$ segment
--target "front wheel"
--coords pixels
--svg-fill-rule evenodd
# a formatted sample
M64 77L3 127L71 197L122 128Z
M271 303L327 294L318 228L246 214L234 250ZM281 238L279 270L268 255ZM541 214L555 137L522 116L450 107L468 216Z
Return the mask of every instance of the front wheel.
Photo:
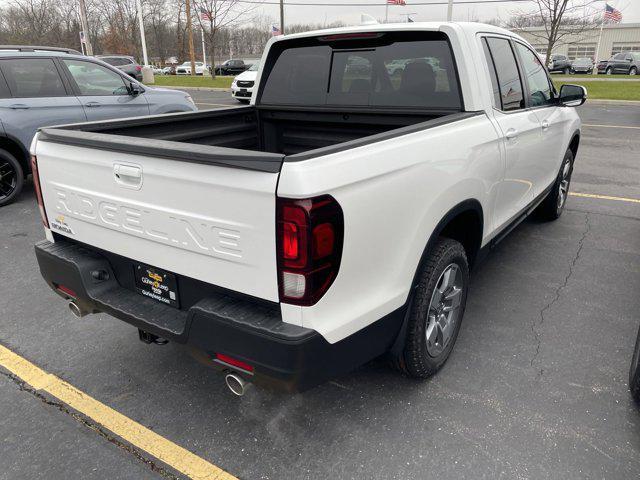
M605 72L607 76L608 75L612 75L613 73L613 69L610 67L608 67Z
M633 75L633 76L637 75L637 67L633 66L635 67L631 67L631 69L629 71L629 75Z
M571 73L571 69L569 67L565 67L563 72L565 75L569 75Z
M561 215L565 206L568 195L573 168L573 162L574 158L572 150L568 149L565 154L561 167L551 191L535 211L539 218L550 221L558 219Z
M15 200L21 191L24 183L24 174L22 168L16 158L8 152L4 150L0 150L0 207L6 205L7 205Z
M412 378L427 378L436 373L444 364L448 358L456 341L464 313L469 282L469 266L465 250L459 242L446 238L440 238L432 250L426 263L418 273L418 284L414 291L410 309L408 313L406 335L401 353L392 359L395 367Z

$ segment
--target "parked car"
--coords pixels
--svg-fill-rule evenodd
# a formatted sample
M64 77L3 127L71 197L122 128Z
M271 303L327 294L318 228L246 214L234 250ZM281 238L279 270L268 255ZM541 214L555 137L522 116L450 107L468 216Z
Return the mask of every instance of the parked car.
M191 62L189 61L181 64L176 67L176 75L191 75ZM204 75L206 68L203 62L195 62L195 75Z
M157 66L153 66L153 71L154 75L164 75L164 69L161 67Z
M599 60L596 65L598 75L599 74L605 74L607 65L608 64L608 60Z
M594 66L592 59L584 57L586 58L578 58L572 61L571 66L571 73L583 73L592 74Z
M0 206L5 205L16 199L22 188L24 179L31 171L28 149L38 128L45 126L174 112L181 112L197 110L190 96L184 92L144 86L114 67L98 59L68 52L72 51L48 47L37 47L37 51L33 51L33 47L15 47L10 51L0 45Z
M237 75L247 70L250 66L249 64L245 64L243 60L235 60L231 59L224 62L223 64L215 66L215 71L216 75Z
M586 100L584 87L563 84L558 95L532 47L516 34L494 26L468 23L432 22L352 27L275 37L268 42L255 105L184 114L40 130L32 146L46 239L35 246L42 276L76 316L103 311L135 326L145 344L172 341L190 346L206 364L226 372L227 383L234 392L242 395L246 381L270 382L289 389L307 388L386 353L404 375L425 379L440 370L451 353L461 326L469 287L469 271L485 253L532 212L549 221L561 217L580 140L580 119L574 108ZM349 57L366 53L372 65L355 90L346 78ZM397 59L409 59L398 81L392 81L384 64ZM433 67L424 58L436 58L445 83L437 83ZM127 158L114 157L113 151L127 151Z
M117 68L138 81L142 81L142 67L135 61L134 57L121 55L99 55L96 57L108 64Z
M247 70L236 77L234 79L231 86L231 91L232 97L243 103L249 103L254 90L254 86L257 75L259 64L255 63Z
M551 55L551 59L547 65L549 72L561 72L567 75L571 73L571 62L567 56L558 54Z
M176 67L174 66L167 66L162 69L163 75L176 75Z
M640 68L640 52L622 52L615 55L608 61L604 72L608 75L619 73L620 74L637 75Z

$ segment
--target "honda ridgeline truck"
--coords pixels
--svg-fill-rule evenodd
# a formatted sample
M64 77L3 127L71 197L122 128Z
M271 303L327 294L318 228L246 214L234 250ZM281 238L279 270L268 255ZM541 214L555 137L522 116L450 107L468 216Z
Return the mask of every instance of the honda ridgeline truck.
M406 376L424 378L436 373L449 356L461 326L469 285L469 271L479 258L531 212L552 221L562 214L580 138L580 121L574 107L587 99L583 87L566 85L557 93L537 53L520 36L493 26L469 23L410 23L361 26L281 36L268 41L250 105L207 111L88 123L41 129L31 147L34 178L46 236L35 248L42 275L53 290L67 300L76 316L103 311L138 328L143 342L172 341L190 346L202 360L226 372L229 385L240 394L246 381L267 381L289 389L304 389L386 353Z

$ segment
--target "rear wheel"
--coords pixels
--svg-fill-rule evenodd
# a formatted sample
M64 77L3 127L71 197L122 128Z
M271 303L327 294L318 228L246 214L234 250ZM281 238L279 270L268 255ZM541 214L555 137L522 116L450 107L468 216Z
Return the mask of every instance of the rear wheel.
M569 148L565 154L560 170L552 188L548 195L535 211L538 217L544 220L555 220L561 216L568 196L573 167L573 153Z
M4 150L0 150L0 207L8 204L14 201L17 197L22 189L24 182L24 174L21 166L14 156Z
M433 249L428 260L419 272L418 285L414 290L402 352L392 360L395 367L410 377L419 378L426 378L436 373L444 364L448 358L456 341L464 313L469 281L469 268L465 250L459 242L446 238L440 238Z

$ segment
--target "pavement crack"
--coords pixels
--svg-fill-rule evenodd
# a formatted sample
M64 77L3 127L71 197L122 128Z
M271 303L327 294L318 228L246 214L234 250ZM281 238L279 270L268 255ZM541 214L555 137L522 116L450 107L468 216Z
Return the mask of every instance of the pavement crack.
M50 399L40 392L32 387L17 376L13 374L0 371L0 375L4 376L17 385L20 390L30 394L47 405L57 409L64 414L68 415L81 424L97 433L100 436L120 449L132 455L139 461L143 463L147 466L154 472L160 474L162 477L173 480L180 480L181 477L176 476L158 464L153 460L145 456L141 451L130 445L125 443L114 436L107 430L78 413L71 410L64 404Z
M539 355L541 346L542 334L539 328L545 323L546 314L555 304L560 299L562 292L567 286L573 274L574 269L582 253L584 242L589 233L591 228L589 216L589 212L585 212L584 230L580 239L575 253L570 263L568 272L563 281L555 290L553 298L540 310L538 320L532 319L531 324L531 330L535 338L536 348L534 355L529 362L532 368ZM545 370L541 368L538 373L538 377L542 377Z

